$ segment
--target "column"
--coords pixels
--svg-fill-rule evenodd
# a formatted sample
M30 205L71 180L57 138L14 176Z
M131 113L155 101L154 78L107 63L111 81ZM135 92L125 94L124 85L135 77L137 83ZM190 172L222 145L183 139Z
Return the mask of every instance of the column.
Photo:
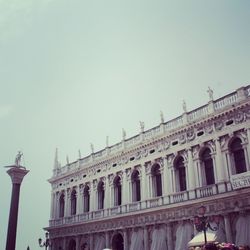
M148 231L146 225L143 229L144 243L144 250L149 250L149 246ZM170 248L169 250L171 250Z
M163 195L166 196L170 194L172 192L171 187L172 183L171 185L171 174L169 170L168 162L166 158L164 158L163 161L163 166L164 164L163 169Z
M124 250L129 250L128 237L127 233L127 229L124 229L123 231L124 245Z
M146 181L146 176L145 165L141 166L141 200L146 200L148 198L146 188L147 188Z
M90 250L94 250L94 235L92 234L90 234Z
M245 144L243 145L242 146L244 151L246 166L246 171L250 171L249 161L248 154L247 145Z
M196 188L195 177L193 162L192 151L190 147L188 150L187 148L188 158L187 166L188 172L188 189L190 190L194 190Z
M75 239L76 241L76 250L81 250L81 245L80 247L81 240L81 236L80 235L75 237L77 238Z
M248 162L249 164L247 166L247 171L250 171L250 164L249 166L250 162L250 128L248 128L246 129L247 135L247 148Z
M168 223L167 226L167 242L168 250L170 250L174 249L173 246L173 240L172 231L172 227L170 223Z
M106 246L104 247L109 248L110 248L109 237L109 233L107 230L105 233L105 242Z
M66 217L70 215L70 189L67 189L65 193L65 206L64 217Z
M91 183L90 184L90 212L94 211L95 209L96 193L96 187L93 182Z
M233 242L232 239L232 232L230 223L229 216L230 215L226 214L224 216L225 229L226 237L226 241L229 242Z
M128 172L128 179L127 176L126 170L124 170L121 177L122 193L122 205L125 204L129 203L128 202L128 197L129 191L128 180L130 175Z
M225 180L225 166L223 165L222 154L220 145L219 140L219 138L216 138L215 141L216 152L215 157L215 169L217 173L218 180L216 181L220 182L224 182Z
M83 185L79 186L78 190L77 201L77 214L82 214L83 212L83 186L81 186Z
M11 178L12 184L12 191L10 208L9 215L8 229L7 236L6 246L6 250L15 250L16 240L16 234L18 215L19 200L20 190L21 184L24 177L29 171L22 167L16 166L11 166L11 167L7 172Z
M66 250L67 248L67 238L65 237L62 239L63 243L63 250Z
M110 208L110 204L111 196L110 198L111 193L110 190L109 179L106 177L104 181L104 194L105 192L104 197L105 195L104 202L104 207L105 209Z

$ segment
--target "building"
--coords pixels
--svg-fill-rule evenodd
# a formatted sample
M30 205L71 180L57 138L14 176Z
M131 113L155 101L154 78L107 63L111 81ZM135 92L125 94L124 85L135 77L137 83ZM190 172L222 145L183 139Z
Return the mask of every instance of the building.
M53 250L77 250L81 249L100 250L106 247L114 249L135 250L182 250L187 248L187 244L197 232L194 226L194 218L197 214L198 209L203 205L206 209L206 213L213 227L219 225L216 234L220 241L231 242L238 244L250 244L250 131L250 84L216 100L213 99L213 91L209 89L209 101L203 106L189 112L183 102L183 114L175 119L165 122L162 114L160 125L148 130L144 130L144 125L141 121L141 130L139 134L128 139L124 130L122 141L112 146L107 145L105 149L83 158L79 157L76 161L61 167L56 156L53 176L49 181L52 187L51 208L51 217L47 228L49 232Z

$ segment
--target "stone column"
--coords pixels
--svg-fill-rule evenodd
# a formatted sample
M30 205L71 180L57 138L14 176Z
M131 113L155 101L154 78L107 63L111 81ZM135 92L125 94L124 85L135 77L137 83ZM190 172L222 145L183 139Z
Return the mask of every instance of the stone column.
M188 174L188 186L189 190L192 190L196 188L195 177L194 167L193 163L192 150L190 147L187 151L188 160L187 164Z
M110 248L109 234L109 233L107 230L105 233L105 242L106 246L104 247L109 248Z
M167 226L167 245L169 250L175 249L172 247L174 247L173 244L173 238L172 231L172 227L170 223L168 223Z
M10 166L10 168L7 172L11 178L12 184L12 191L10 208L9 217L8 229L6 245L6 250L15 250L16 240L16 234L18 215L19 200L20 190L21 184L24 177L29 171L22 167L16 166Z
M77 236L76 237L76 250L81 250L81 245L80 247L81 240L81 236L79 235Z
M90 234L90 250L94 250L94 235L92 234Z
M147 189L146 180L146 176L145 165L142 165L141 168L141 200L146 200L147 198L147 194L146 187Z
M230 223L229 216L230 215L226 214L224 216L225 229L226 237L226 241L229 242L233 242L232 239L232 232Z
M215 145L216 149L215 160L216 165L215 169L217 172L218 182L224 182L225 180L225 168L224 170L225 166L223 164L222 157L221 146L220 148L219 138L218 138L216 139L215 140Z
M129 245L128 240L127 229L124 229L123 231L124 245L124 250L129 250Z
M247 154L249 162L250 165L250 128L248 128L246 129L247 141ZM247 171L250 171L250 167L248 164L247 169Z
M121 204L122 205L126 204L128 201L128 196L130 192L129 191L128 180L126 171L125 169L122 173L121 180L122 197ZM128 178L130 176L129 172L128 174Z
M149 250L149 245L148 230L146 226L143 228L143 233L144 241L143 239L144 243L144 250Z

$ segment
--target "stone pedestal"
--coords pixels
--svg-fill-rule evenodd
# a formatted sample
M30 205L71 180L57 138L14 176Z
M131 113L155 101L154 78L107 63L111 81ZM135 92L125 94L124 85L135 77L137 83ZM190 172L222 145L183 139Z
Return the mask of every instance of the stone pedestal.
M15 250L16 238L16 234L18 215L18 210L19 200L20 188L22 181L24 177L29 171L22 167L14 166L10 166L10 169L6 172L10 175L12 182L12 192L10 208L9 217L8 230L6 244L6 250Z

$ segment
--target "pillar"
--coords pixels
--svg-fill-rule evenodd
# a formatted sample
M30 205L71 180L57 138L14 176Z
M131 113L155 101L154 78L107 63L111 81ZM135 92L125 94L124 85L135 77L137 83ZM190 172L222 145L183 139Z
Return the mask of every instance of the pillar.
M127 229L124 229L123 233L124 243L124 250L129 250L128 238Z
M106 248L110 248L109 236L109 232L107 230L105 233L105 240Z
M167 226L167 246L169 250L174 249L173 246L174 248L173 243L172 228L172 227L170 223L168 223Z
M144 245L144 250L149 250L149 243L148 234L148 230L146 226L143 228Z
M15 250L16 240L16 234L18 215L18 211L19 201L20 189L22 181L24 177L29 171L22 167L15 166L11 166L11 167L7 172L11 178L12 184L12 189L11 202L9 215L9 219L7 237L6 246L6 250Z
M224 215L225 230L226 236L226 241L229 242L233 242L232 239L232 232L230 223L229 216L227 213L226 215Z

